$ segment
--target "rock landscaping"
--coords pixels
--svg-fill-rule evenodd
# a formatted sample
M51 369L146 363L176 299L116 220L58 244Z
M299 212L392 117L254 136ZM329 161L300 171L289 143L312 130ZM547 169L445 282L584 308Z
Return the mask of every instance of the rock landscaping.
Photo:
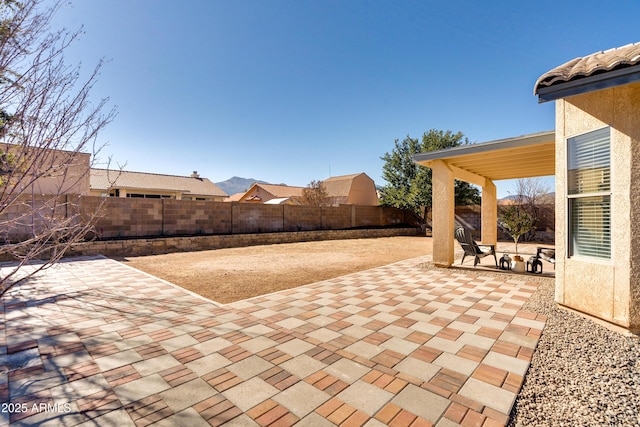
M548 319L534 355L523 386L512 410L509 426L640 426L640 340L638 336L624 336L577 314L558 307L554 300L554 287L552 278L544 281L522 309L547 315Z

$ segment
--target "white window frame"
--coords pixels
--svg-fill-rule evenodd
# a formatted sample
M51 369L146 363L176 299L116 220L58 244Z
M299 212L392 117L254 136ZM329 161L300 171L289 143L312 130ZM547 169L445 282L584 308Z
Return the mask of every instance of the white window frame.
M566 177L565 187L566 203L566 240L567 254L568 258L608 264L612 262L613 256L612 233L614 229L613 200L612 187L614 171L612 167L611 131L611 127L604 127L573 136L566 139L566 163L565 167ZM604 130L608 130L609 166L609 188L603 191L581 192L570 194L569 188L570 188L569 165L571 157L570 148L570 141L576 138L584 136L593 133L603 132ZM582 254L576 253L573 240L572 205L573 200L592 198L593 197L609 197L609 252L608 257Z

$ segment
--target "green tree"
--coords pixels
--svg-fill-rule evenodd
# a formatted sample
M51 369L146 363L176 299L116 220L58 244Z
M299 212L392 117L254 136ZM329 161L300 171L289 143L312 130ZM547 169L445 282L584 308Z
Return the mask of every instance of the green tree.
M70 196L70 189L77 189L88 179L89 169L84 161L90 153L93 162L102 145L97 141L98 132L113 119L114 110L104 112L107 100L91 102L89 94L101 67L101 62L83 79L79 66L69 66L64 60L65 51L80 33L49 29L53 18L61 5L62 1L26 0L0 0L0 258L11 257L19 262L11 269L5 269L0 277L0 296L16 283L16 277L23 278L58 261L73 244L84 239L93 230L93 223L99 211L79 211L79 196ZM42 182L52 183L45 194L37 194ZM36 259L44 261L27 270L21 268Z
M528 212L525 206L521 204L513 204L505 207L500 214L499 221L502 226L512 238L515 244L515 254L518 255L518 244L520 237L535 230L535 224L536 220L530 212Z
M383 170L383 177L387 183L382 187L380 204L387 206L392 206L410 210L421 216L424 222L432 201L432 169L416 164L411 156L423 152L434 151L469 144L468 139L460 132L445 131L432 129L422 135L420 140L408 136L401 141L395 140L393 149L380 158L384 161ZM456 180L455 185L455 205L470 205L480 203L480 191L468 183Z

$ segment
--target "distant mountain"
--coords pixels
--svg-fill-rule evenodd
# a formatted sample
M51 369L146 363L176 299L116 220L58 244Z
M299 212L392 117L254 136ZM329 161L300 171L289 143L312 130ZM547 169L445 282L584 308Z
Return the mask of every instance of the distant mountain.
M555 201L555 192L551 192L540 196L540 200L539 202L543 204L546 203L554 203ZM499 205L500 204L511 204L520 197L518 196L520 195L510 195L498 200Z
M268 184L267 182L250 178L244 178L235 176L225 181L214 183L217 185L230 196L237 193L245 192L255 183Z

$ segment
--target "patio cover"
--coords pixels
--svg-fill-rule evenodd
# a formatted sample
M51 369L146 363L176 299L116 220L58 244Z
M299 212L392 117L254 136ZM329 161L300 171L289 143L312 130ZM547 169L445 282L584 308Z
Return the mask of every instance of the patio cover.
M454 256L454 179L462 180L480 186L482 190L481 214L482 218L482 242L488 244L497 244L497 205L496 188L493 181L498 180L555 175L555 130L538 133L417 154L413 156L414 162L433 169L432 182L433 187L432 203L433 260L436 265L447 266L452 265Z

